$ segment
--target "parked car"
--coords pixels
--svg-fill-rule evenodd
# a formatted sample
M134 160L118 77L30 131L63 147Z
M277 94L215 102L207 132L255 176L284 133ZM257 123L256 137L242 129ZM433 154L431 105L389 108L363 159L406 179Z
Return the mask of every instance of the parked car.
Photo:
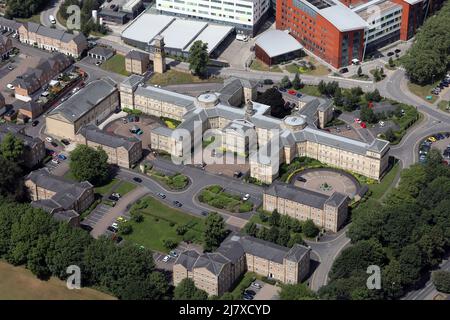
M387 53L387 56L390 57L394 55L394 52L391 51Z
M57 158L54 158L50 161L55 164L59 164L60 163Z
M264 79L263 83L266 85L272 85L273 83L274 82L270 79Z
M206 211L202 211L201 214L202 216L206 216L210 213Z
M63 154L59 154L58 157L60 160L65 160L68 158Z
M287 93L291 95L295 95L298 93L296 92L298 91L294 90L291 89L286 92L289 92Z
M133 180L136 182L141 183L142 181L142 179L138 177L134 177Z
M8 89L13 90L16 88L11 84L9 82L6 86Z
M354 119L355 123L356 123L360 124L361 122L362 121L358 118L356 118Z
M49 143L54 147L58 147L58 144L53 141Z
M39 121L38 120L34 120L32 123L33 128L34 127L38 125L39 123Z
M107 229L109 231L115 233L119 230L111 226L108 226Z
M249 200L250 196L249 194L245 194L243 198L241 199L244 201L245 201Z
M115 196L111 195L108 197L109 200L114 201L119 201L119 198Z
M100 66L102 63L102 61L96 61L95 64L96 66Z
M119 216L117 219L117 221L122 223L127 222L127 218L126 220L123 216Z
M111 226L114 228L118 229L119 227L118 223L114 222L114 224L113 222Z
M400 53L401 51L401 50L397 48L397 49L394 50L395 53Z
M166 197L166 195L162 193L159 193L157 194L160 198L165 199Z
M297 93L296 96L297 98L301 98L302 96L302 94L301 93Z
M339 71L339 73L343 74L348 72L349 71L347 67L343 67L345 68L341 68Z
M8 70L12 71L10 70L13 70L15 67L13 65L8 65L7 69L8 67Z
M305 182L308 181L304 178L300 176L298 176L297 175L296 180L301 182Z
M288 90L284 88L279 88L279 91L281 92L285 92Z
M361 128L366 128L367 126L365 122L361 122L360 124Z
M379 121L379 123L380 127L384 127L385 126L385 122L383 121Z
M169 255L173 257L177 257L178 256L177 252L172 250L173 251L170 251Z
M62 139L61 141L64 145L68 145L71 143L66 139Z
M254 282L250 285L256 288L261 289L262 287L259 283L255 282Z
M167 263L169 261L170 257L171 256L167 255L161 260L165 263Z

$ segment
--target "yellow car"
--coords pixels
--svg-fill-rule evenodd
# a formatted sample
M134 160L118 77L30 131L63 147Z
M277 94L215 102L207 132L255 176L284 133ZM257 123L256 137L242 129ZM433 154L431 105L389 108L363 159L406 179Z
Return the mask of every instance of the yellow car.
M432 136L427 139L432 142L436 142L437 141L435 137Z
M117 219L118 222L127 222L127 220L121 216L120 215Z

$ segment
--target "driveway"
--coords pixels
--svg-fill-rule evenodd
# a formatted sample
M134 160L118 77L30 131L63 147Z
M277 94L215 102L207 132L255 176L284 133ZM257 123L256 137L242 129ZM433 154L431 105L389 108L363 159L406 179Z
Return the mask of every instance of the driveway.
M115 207L107 207L110 209L104 213L102 211L106 208L101 207L101 212L97 215L92 220L94 221L97 216L98 218L93 227L91 234L94 238L97 238L105 232L108 226L110 226L118 217L126 212L129 205L135 202L141 198L148 193L147 189L142 187L138 187L121 198L117 203ZM101 203L99 206L103 206Z
M262 288L258 291L254 297L254 300L278 300L280 296L278 296L280 288L274 285L264 283ZM254 287L250 289L254 290Z

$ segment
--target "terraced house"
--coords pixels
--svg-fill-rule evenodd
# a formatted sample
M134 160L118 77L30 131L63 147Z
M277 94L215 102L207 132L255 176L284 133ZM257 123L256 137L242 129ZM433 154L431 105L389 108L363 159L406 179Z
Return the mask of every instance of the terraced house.
M186 278L191 278L194 282L196 287L205 291L210 295L220 295L230 290L241 275L247 271L252 272L285 283L294 284L300 282L308 275L310 266L310 249L296 243L291 249L249 236L242 236L232 235L224 241L216 251L211 253L200 253L194 250L185 251L178 257L173 267L173 277L175 286Z
M21 75L17 77L13 82L15 89L15 97L20 100L27 102L32 100L32 95L50 82L51 79L66 69L72 64L72 59L61 53L55 53L47 59L41 59L40 63L34 68L29 68Z
M57 51L75 58L79 58L84 51L88 48L88 43L83 33L73 34L60 30L51 28L31 22L24 22L18 29L20 40L23 43L36 46L39 48L51 51Z

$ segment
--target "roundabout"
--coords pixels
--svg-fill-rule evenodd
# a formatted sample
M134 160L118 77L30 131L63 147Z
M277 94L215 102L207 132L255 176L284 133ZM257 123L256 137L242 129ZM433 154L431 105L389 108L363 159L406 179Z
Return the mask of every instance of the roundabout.
M341 170L330 168L312 168L310 169L306 169L294 175L291 180L290 183L298 187L321 193L329 195L333 194L335 191L346 195L352 199L359 193L361 186L357 179L347 172Z

